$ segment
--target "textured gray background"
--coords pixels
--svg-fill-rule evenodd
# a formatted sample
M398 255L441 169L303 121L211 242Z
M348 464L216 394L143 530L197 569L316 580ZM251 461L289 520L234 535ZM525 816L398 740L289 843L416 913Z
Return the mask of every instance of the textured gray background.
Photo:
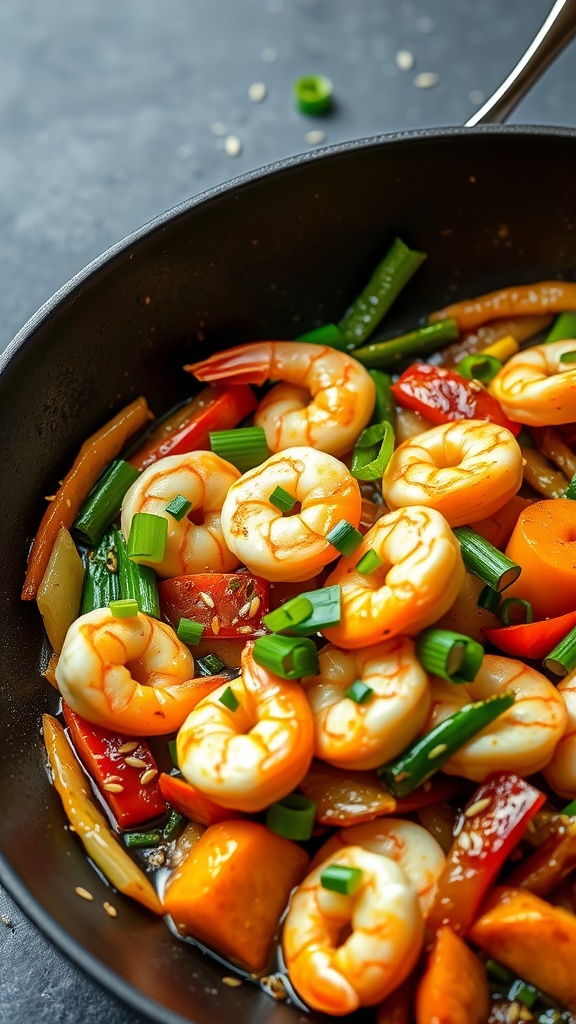
M247 170L311 148L306 133L319 128L330 143L399 129L462 124L507 74L547 15L553 0L322 0L4 0L0 6L0 351L33 312L65 281L124 234L190 196ZM0 1022L144 1024L144 1019L113 999L67 961L23 916L8 895L0 888ZM575 125L576 43L561 56L511 118L514 123ZM334 112L326 118L305 118L294 109L290 88L297 75L322 72L333 78L336 100ZM241 154L229 157L215 124L241 140ZM436 72L440 81L431 89L417 89L414 76L422 72ZM399 70L394 55L403 48L415 55L414 70ZM268 92L263 103L252 103L247 92L253 82L263 82Z

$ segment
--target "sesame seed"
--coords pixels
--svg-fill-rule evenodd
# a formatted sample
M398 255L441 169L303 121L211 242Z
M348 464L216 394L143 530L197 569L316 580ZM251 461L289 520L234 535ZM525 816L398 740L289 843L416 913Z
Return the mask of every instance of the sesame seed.
M259 82L254 82L249 87L248 92L248 96L251 101L255 103L263 102L267 94L266 84Z
M253 633L252 632L253 627L249 625L245 625L237 627L237 632L245 635Z
M474 852L478 852L483 846L483 841L481 835L475 831L471 831L468 833L470 838Z
M108 792L113 793L118 793L123 792L124 788L120 783L112 782L108 782L103 785L103 789Z
M147 762L141 758L130 756L125 757L125 763L130 766L137 768L144 768L147 766Z
M108 902L106 900L103 904L103 907L106 913L112 918L117 918L117 911L115 907Z
M242 617L246 617L249 612L250 606L250 602L246 602L239 610L239 616Z
M145 785L151 782L156 778L157 774L157 770L153 768L150 768L144 771L140 777L140 782Z
M462 849L466 851L470 849L472 844L471 845L471 840L468 834L469 833L461 832L458 838L458 844Z
M423 89L428 89L434 87L439 83L440 79L438 74L431 72L422 72L415 76L413 84L416 88Z
M448 746L444 743L440 743L431 750L428 754L428 759L431 760L435 759L443 754L448 750Z
M250 618L256 615L260 607L261 602L260 597L256 596L252 599L249 608L248 615Z
M237 988L242 985L242 981L240 978L228 976L224 976L222 979L222 983L227 986L231 988Z
M56 496L54 495L49 495L44 497L47 502L51 502L54 501Z
M7 927L12 927L12 920L6 915L2 914L0 918L3 924Z
M395 60L396 64L399 69L405 71L409 71L413 69L415 61L413 54L407 50L400 50L396 53Z
M83 899L87 901L94 901L94 896L90 892L81 886L76 886L74 892Z
M211 595L205 592L199 592L199 596L206 606L210 608L214 608L215 603Z
M220 622L218 616L214 616L212 620L211 625L212 632L216 635L219 633L220 627Z
M316 145L320 144L326 140L326 133L323 131L318 129L316 130L312 130L306 133L305 140L308 144L312 145Z
M240 154L242 147L241 141L236 135L229 135L225 138L224 145L224 149L227 155L232 157L236 157Z
M464 812L465 817L469 818L473 817L484 810L490 805L491 801L491 797L487 797L477 801L468 808Z
M127 741L118 748L118 752L125 754L130 753L135 750L136 750L139 745L138 741Z

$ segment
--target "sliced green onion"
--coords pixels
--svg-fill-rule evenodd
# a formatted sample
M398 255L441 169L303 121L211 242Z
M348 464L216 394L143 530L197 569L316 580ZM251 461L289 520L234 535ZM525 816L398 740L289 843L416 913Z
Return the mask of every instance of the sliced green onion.
M533 622L533 610L530 601L519 598L507 598L503 600L499 610L499 616L504 626L527 624Z
M387 340L375 341L355 350L354 357L366 367L392 367L403 359L423 356L456 339L460 333L456 320L449 318L437 321L433 324L427 324L406 333Z
M290 512L297 503L297 499L295 498L281 486L277 486L269 496L269 502L275 507L284 513L285 512Z
M560 813L569 817L576 816L576 799L575 799L563 808Z
M194 620L185 618L180 618L176 632L178 638L185 644L195 646L200 642L204 629L204 625Z
M349 896L353 895L361 885L363 874L361 869L345 865L333 864L329 864L322 872L320 878L321 886L325 889Z
M329 346L340 351L347 351L347 345L338 326L334 324L326 324L314 329L299 336L296 340L302 342Z
M331 544L343 555L348 556L353 553L363 540L362 534L357 530L346 520L342 518L329 532L326 536L327 541Z
M518 445L522 448L529 448L534 449L536 446L533 437L528 428L522 427L517 437L517 441Z
M228 686L219 698L219 702L223 704L229 711L235 712L240 705L240 702L232 690L231 686Z
M316 804L308 798L296 793L292 793L270 806L267 811L266 818L266 825L270 830L283 837L297 841L305 841L311 837L314 826L316 811Z
M100 476L81 508L73 526L73 532L80 541L91 546L97 545L104 531L112 522L120 509L124 496L132 484L139 477L139 471L129 463L117 458L112 462Z
M118 576L120 588L120 597L125 598L132 598L137 601L140 611L156 618L160 618L160 606L155 573L152 568L133 562L128 558L124 539L120 530L115 528L114 537L118 563Z
M455 527L453 531L460 543L464 562L468 569L494 590L500 593L517 580L521 572L521 567L508 558L504 554L468 526Z
M477 606L494 613L497 611L500 603L500 596L497 591L486 585L479 594L477 602Z
M570 673L576 666L576 627L567 634L543 660L544 666L550 671L559 676L564 676Z
M514 704L514 693L499 693L491 696L483 701L468 704L433 728L430 732L423 737L419 738L396 759L377 769L378 774L384 784L396 798L406 796L421 785L443 765L456 751Z
M397 237L385 257L376 267L367 285L350 307L338 325L345 340L356 348L364 343L385 315L396 298L426 257L424 253L412 250Z
M136 832L126 833L123 838L126 845L130 848L144 848L157 846L162 842L163 836L162 832L158 830L151 830L147 832Z
M570 311L565 311L558 316L545 339L545 343L576 338L576 312Z
M484 653L482 645L468 636L447 629L431 628L420 633L416 642L416 655L427 672L453 683L473 682L482 664Z
M288 626L283 627L282 631L286 631L295 636L309 636L339 624L341 617L341 585L333 585L316 591L307 592L285 603L279 610L285 610L293 601L303 597L311 606L311 610L305 618ZM267 628L272 629L265 616L263 621ZM274 629L274 633L282 630Z
M576 473L572 478L564 495L564 497L572 500L576 500Z
M562 353L559 360L561 364L572 364L576 362L576 350L573 350Z
M253 426L213 432L208 433L212 451L226 461L233 465L243 473L263 463L270 455L266 440L266 436L262 427Z
M168 841L173 840L179 833L182 829L186 821L186 818L176 810L172 810L170 814L167 822L163 829L163 838Z
M489 977L495 981L502 983L508 986L514 981L514 974L508 968L496 961L490 959L485 962L486 971Z
M380 567L383 563L383 561L374 549L369 549L359 560L356 564L355 568L359 572L366 575L370 574Z
M178 758L177 753L177 741L178 740L174 739L168 742L168 748L171 760L175 768L179 768Z
M201 676L218 675L224 667L224 663L214 654L208 654L196 661L196 666Z
M278 634L271 634L256 638L253 649L253 657L256 662L284 679L295 679L319 674L319 664L316 646L312 640L304 637L291 637Z
M111 601L108 607L115 618L128 618L136 616L138 614L139 610L138 602L134 599L127 598L129 599L120 599Z
M374 424L385 422L390 422L394 429L396 421L396 402L391 388L393 383L392 378L389 374L378 369L370 369L369 374L375 385L375 405L371 423Z
M107 530L96 548L92 551L86 551L83 560L85 571L80 614L84 614L93 610L106 607L112 602L120 598L120 583L118 573L118 558L113 530Z
M489 383L502 368L502 362L493 356L479 352L465 356L457 365L456 370L463 377L470 380L478 380L485 384Z
M293 91L296 105L299 111L307 115L318 115L326 113L330 110L332 105L333 87L331 80L323 75L308 75L299 78L294 82Z
M308 618L313 610L312 602L304 595L297 595L297 596L285 602L284 604L263 616L262 622L267 629L274 633L278 633L292 628Z
M523 981L522 979L516 978L512 984L508 992L507 997L511 1002L518 1001L522 1003L529 1009L535 1004L539 997L539 990L532 985Z
M381 478L394 450L394 429L390 421L384 421L365 428L357 439L353 452L350 469L353 476L361 481L371 481Z
M139 564L148 565L154 565L160 563L164 557L167 537L168 525L167 519L161 516L142 512L134 513L131 523L130 532L127 545L127 554L129 559Z
M345 696L347 697L355 703L361 705L367 702L373 694L373 689L360 680L356 680L345 692Z
M178 493L166 507L165 511L173 517L177 521L181 521L188 513L192 507L192 502L187 499L182 495Z

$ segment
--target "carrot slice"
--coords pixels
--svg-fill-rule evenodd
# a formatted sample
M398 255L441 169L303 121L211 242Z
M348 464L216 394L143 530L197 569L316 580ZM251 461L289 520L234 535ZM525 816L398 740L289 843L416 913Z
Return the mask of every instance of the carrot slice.
M576 502L569 499L559 498L535 502L521 513L506 549L506 555L522 567L521 575L506 591L506 597L521 597L531 602L535 618L540 619L563 615L574 610L576 603L576 574L573 569L576 562Z
M442 1008L441 1020L451 1024L484 1024L490 1013L490 997L485 968L480 960L459 936L447 925L439 930L426 970L418 987L416 997L416 1024L439 1024L438 1010Z
M475 298L454 303L430 315L429 320L433 322L449 317L456 319L461 331L470 330L496 318L559 312L576 309L576 283L561 281L543 281L531 284L515 286L484 294Z
M71 528L83 502L102 471L119 453L130 436L140 429L152 416L144 398L140 397L127 406L84 442L72 466L55 495L48 505L42 519L30 553L22 594L22 600L31 600L35 598L46 569L60 526Z

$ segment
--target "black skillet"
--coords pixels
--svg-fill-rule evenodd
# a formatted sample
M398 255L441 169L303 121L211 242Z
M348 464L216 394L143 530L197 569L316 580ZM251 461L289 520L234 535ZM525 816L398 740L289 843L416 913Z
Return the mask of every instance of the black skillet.
M58 702L38 673L43 641L37 608L19 601L27 548L42 512L42 499L68 468L83 439L133 396L144 393L153 409L161 412L189 390L181 366L232 343L270 337L289 338L318 324L338 320L395 233L430 256L394 310L389 330L406 327L447 301L510 283L557 277L576 279L576 132L553 129L487 127L411 133L357 141L288 160L203 194L137 231L93 263L52 298L21 331L0 362L1 493L0 562L7 583L1 595L0 878L32 920L80 966L135 1009L167 1024L242 1020L260 1024L289 1024L326 1019L274 1002L250 984L232 990L221 985L222 967L196 950L174 939L164 924L124 899L119 921L95 911L110 892L89 865L77 840L66 830L59 800L48 781L39 731L40 713ZM535 47L540 70L574 31L576 0L558 1L552 32ZM535 75L533 62L516 70L515 84L479 113L483 119L497 120L509 110ZM93 892L95 904L83 903L72 891L79 884Z

